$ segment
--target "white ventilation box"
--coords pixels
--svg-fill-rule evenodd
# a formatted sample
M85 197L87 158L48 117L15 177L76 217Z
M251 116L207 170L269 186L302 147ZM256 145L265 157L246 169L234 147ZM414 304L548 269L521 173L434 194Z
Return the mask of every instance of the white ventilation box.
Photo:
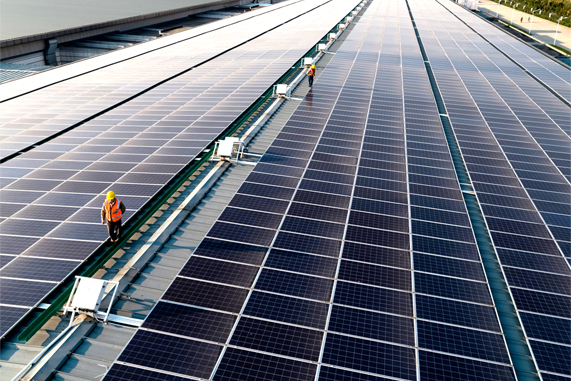
M315 60L311 57L305 57L303 62L304 66L311 66L313 64L313 60Z
M337 34L335 33L330 33L329 36L329 40L336 40L337 36Z
M352 23L350 22L354 19L353 18L349 16L349 17L346 18L346 20L347 24Z
M338 29L340 30L344 30L346 28L346 24L339 24Z
M358 11L352 11L352 15L355 16L358 14Z
M111 305L116 295L119 282L96 279L86 277L76 276L74 284L68 300L64 308L65 315L70 310L73 312L70 320L70 326L73 324L75 315L81 313L94 317L99 311L103 298L107 295L111 296L110 302L107 308L107 312L103 314L103 321L107 322L111 309Z
M234 147L235 143L239 143L240 139L235 137L226 137L225 140L220 141L218 147L217 154L222 157L232 157L234 153Z
M75 294L71 303L71 307L86 310L90 310L96 312L98 311L104 292L107 282L101 279L85 278L81 278Z
M323 43L319 43L321 44L318 44L318 50L322 52L325 52L327 48L327 45Z
M276 89L275 93L279 96L287 96L288 92L288 85L286 84L278 84L277 86L276 84Z

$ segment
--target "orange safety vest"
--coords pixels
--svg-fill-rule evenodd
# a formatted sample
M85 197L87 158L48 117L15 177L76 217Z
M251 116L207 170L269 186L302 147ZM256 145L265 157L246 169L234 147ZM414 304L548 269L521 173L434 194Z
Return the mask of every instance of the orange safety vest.
M316 71L312 68L311 68L308 73L308 76L314 76L315 72Z
M121 213L120 205L121 201L117 200L113 206L111 206L111 200L106 200L105 202L105 206L106 216L107 220L115 222L120 220L122 216L122 211Z

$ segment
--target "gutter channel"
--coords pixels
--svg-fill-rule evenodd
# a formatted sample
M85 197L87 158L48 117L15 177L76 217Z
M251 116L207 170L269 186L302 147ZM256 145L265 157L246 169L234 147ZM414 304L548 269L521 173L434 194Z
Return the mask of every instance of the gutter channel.
M485 223L484 217L476 196L454 132L442 97L433 73L413 16L407 1L407 6L429 78L453 161L454 167L461 187L462 193L474 233L475 237L501 326L518 381L537 381L541 380L513 300Z

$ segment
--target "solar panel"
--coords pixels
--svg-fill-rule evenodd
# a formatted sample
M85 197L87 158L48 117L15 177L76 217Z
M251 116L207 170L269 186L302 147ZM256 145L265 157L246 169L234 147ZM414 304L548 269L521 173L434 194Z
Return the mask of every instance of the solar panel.
M453 379L516 380L499 323L465 208L461 192L455 173L422 164L427 151L442 168L454 168L412 23L406 17L406 3L376 1L370 5L314 85L190 259L160 301L238 317L220 350L216 368L210 358L192 358L212 370L207 377L214 380L277 379L293 380L316 379L416 379L420 373L428 380L447 373ZM251 272L227 271L256 246L255 280ZM154 360L141 361L120 356L120 364L132 363L159 370L164 367ZM198 262L205 252L227 262L211 275L213 262ZM263 218L255 200L279 202L275 208L264 206ZM415 144L416 139L430 131L431 143ZM168 328L155 327L166 338ZM341 129L350 137L332 135ZM135 347L128 344L126 352L131 354ZM188 339L197 340L197 335L189 332ZM426 201L427 197L435 199L434 205ZM277 228L274 216L281 216Z

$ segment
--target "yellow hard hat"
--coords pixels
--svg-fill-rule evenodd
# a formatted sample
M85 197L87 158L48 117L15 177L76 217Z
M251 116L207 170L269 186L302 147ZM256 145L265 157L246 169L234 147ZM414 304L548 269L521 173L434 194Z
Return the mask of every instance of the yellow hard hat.
M314 69L316 68L316 65L312 65L311 68Z
M107 199L110 200L114 199L115 197L115 193L113 191L109 191L107 194Z

